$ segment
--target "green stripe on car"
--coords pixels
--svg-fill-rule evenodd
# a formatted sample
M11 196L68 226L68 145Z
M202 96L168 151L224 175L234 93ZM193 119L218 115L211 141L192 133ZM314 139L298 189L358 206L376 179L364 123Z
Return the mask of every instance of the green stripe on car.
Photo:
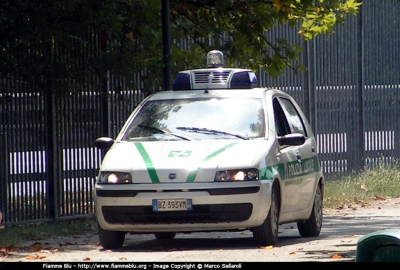
M286 167L284 163L275 164L262 169L260 169L260 180L272 180L275 175L279 174L283 180L289 179L302 176L319 171L320 169L320 165L318 157L314 157L316 156L306 159L304 159L300 162L296 160L291 162L286 163Z
M202 163L203 163L209 160L214 157L223 152L229 148L237 144L237 142L233 143L232 143L216 151L204 158L201 162ZM194 182L195 179L201 167L199 166L196 170L191 172L188 177L186 181L187 182Z
M144 161L149 175L152 182L154 183L158 183L160 182L157 174L154 168L154 166L148 154L141 143L135 143L135 145L143 159L143 161Z

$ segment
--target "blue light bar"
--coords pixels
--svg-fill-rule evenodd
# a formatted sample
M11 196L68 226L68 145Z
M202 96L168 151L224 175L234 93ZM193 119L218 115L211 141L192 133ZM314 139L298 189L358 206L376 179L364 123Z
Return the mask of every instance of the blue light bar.
M244 72L240 72L234 73L230 82L230 88L233 89L248 89L258 87L258 81L256 76L254 72L248 71L242 71Z
M173 83L173 90L191 90L190 75L185 73L178 73L178 74Z

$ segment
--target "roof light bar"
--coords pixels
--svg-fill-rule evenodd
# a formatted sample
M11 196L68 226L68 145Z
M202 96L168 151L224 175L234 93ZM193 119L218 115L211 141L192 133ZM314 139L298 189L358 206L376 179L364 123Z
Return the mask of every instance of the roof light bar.
M254 72L250 69L228 68L223 68L224 64L224 57L222 52L218 50L213 50L207 53L207 68L203 69L199 69L180 71L175 79L173 83L173 90L193 90L216 89L249 89L258 87L258 81Z

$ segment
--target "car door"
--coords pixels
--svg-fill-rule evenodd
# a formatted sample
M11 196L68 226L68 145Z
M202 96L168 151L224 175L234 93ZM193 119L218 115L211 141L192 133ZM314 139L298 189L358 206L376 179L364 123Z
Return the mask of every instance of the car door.
M300 164L298 158L298 154L300 153L299 146L287 145L280 145L279 150L276 157L279 165L284 167L280 176L282 183L282 195L281 214L290 214L292 212L296 212L298 208L299 195L298 188L297 177ZM292 133L292 129L289 123L287 115L278 97L273 98L273 105L275 125L275 129L278 137L287 135Z
M296 147L295 152L297 163L296 162L288 166L288 171L294 173L289 173L289 178L292 179L288 181L296 194L295 196L297 200L296 205L297 210L301 210L307 208L313 201L313 194L315 189L316 181L318 181L315 167L317 155L316 150L316 142L310 127L297 103L292 99L280 97L279 99L288 122L292 133L300 133L304 135L306 139L304 144ZM289 166L293 166L293 170L291 170Z

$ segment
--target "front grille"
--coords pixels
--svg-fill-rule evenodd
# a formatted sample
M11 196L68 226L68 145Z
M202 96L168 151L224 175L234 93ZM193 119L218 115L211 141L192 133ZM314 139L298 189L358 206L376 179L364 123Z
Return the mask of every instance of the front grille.
M207 71L203 71L199 72L194 72L194 82L195 84L204 83L224 84L226 84L227 83L230 72L231 71L223 71L219 72L215 71L211 72Z
M111 224L135 224L186 223L204 223L227 222L238 222L247 220L251 216L253 207L251 203L243 203L239 204L202 205L193 205L193 209L190 211L177 211L157 212L153 212L151 206L103 206L101 210L106 221Z

